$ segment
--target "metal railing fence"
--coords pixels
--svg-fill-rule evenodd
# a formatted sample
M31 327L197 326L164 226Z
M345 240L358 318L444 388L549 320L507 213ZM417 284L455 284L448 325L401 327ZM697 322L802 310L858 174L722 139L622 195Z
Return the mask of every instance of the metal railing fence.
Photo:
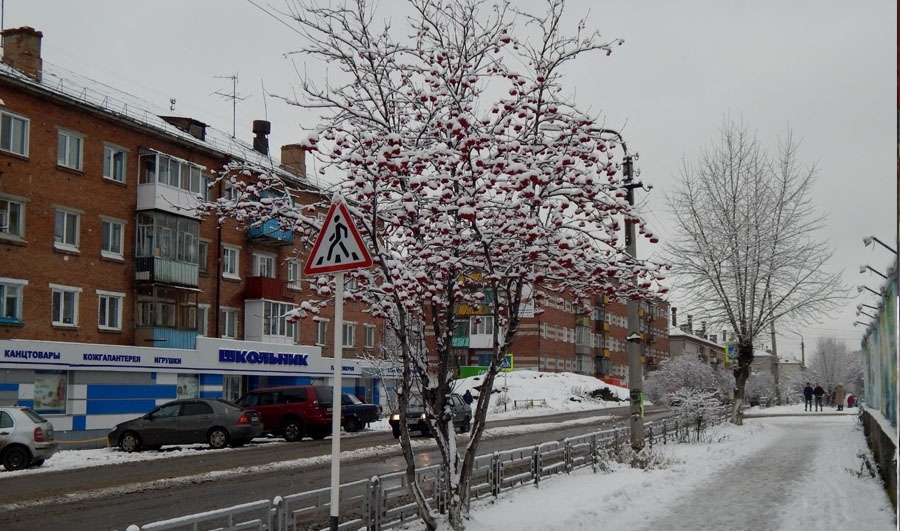
M594 472L609 470L609 462L622 458L622 453L631 451L628 428L614 428L527 447L500 451L476 457L470 482L469 499L498 495L504 491L527 485L539 486L543 479L590 466ZM233 531L244 530L273 531L326 531L330 529L330 487L247 503L226 508L146 524L142 526L131 525L125 531ZM340 485L341 520L339 530L385 531L419 519L417 507L404 472L395 472ZM677 419L666 419L645 424L645 442L652 450L655 445L699 441L706 427L723 422L728 417L724 407L713 417L689 422ZM439 464L417 469L416 482L431 506L444 513L448 507L444 489L449 474Z

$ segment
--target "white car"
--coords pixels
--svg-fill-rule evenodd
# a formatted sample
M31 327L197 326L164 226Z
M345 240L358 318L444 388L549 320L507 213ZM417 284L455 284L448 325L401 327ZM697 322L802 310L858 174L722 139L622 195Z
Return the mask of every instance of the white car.
M54 438L53 424L28 407L12 406L0 407L0 462L6 470L18 470L34 466L40 466L50 457L59 450Z

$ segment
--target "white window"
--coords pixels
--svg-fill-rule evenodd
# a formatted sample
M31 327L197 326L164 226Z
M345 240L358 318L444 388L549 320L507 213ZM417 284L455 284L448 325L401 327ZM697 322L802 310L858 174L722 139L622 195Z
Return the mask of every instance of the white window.
M253 271L252 276L263 277L276 278L275 263L275 257L271 255L259 253L253 253Z
M112 219L101 218L101 231L102 235L101 250L101 255L108 258L122 259L123 255L124 222Z
M207 336L208 332L208 328L209 314L210 305L206 304L199 304L197 308L197 330L199 336Z
M82 170L82 149L83 139L81 135L68 131L60 130L58 136L58 165L77 170Z
M293 305L290 304L265 301L264 308L264 335L276 336L293 339L295 336L295 329L296 325L293 320L288 319L287 314L293 309Z
M0 322L22 322L22 304L23 286L27 285L29 281L7 278L0 278Z
M96 290L99 297L98 318L98 327L102 330L121 330L123 303L125 294Z
M79 227L80 215L75 212L64 210L56 210L55 219L54 244L56 248L78 251L79 239Z
M240 249L236 247L224 246L223 249L223 268L222 273L223 277L235 279L239 279L239 253Z
M236 309L226 308L221 309L221 325L222 329L221 333L221 337L226 338L237 338L238 313Z
M328 320L318 320L316 323L316 345L327 345L328 341Z
M29 132L29 121L25 118L8 113L0 110L0 150L18 154L24 156L28 156Z
M4 235L13 236L20 238L24 238L24 221L25 205L23 201L19 201L9 197L0 197L0 236Z
M471 317L470 324L471 335L480 335L491 334L493 331L493 316L481 316L477 317Z
M288 289L301 290L301 269L300 262L296 260L291 260L287 262L288 285Z
M52 324L58 326L78 326L78 303L79 295L82 289L73 287L50 284L52 292Z
M121 183L125 183L126 171L126 150L117 146L109 145L104 145L103 172L103 178Z
M367 324L364 327L364 348L374 348L375 344L375 326Z
M355 330L356 326L355 323L344 323L342 331L342 347L353 347L355 343Z
M345 290L350 292L354 291L358 289L358 283L356 279L354 278L347 278L345 281Z

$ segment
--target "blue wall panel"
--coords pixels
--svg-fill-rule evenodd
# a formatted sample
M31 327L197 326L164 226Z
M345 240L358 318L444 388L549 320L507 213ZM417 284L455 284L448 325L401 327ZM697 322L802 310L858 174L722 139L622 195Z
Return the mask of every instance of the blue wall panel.
M219 374L199 374L199 385L216 385L221 386L224 381L224 376Z
M82 431L86 430L86 415L73 415L73 422L72 426L73 431Z
M0 384L0 391L15 391L17 392L19 388L19 384L15 383L2 383L4 384Z
M146 413L152 410L156 407L156 401L152 399L120 400L89 400L86 404L86 414L117 414L134 413L136 417L140 414Z

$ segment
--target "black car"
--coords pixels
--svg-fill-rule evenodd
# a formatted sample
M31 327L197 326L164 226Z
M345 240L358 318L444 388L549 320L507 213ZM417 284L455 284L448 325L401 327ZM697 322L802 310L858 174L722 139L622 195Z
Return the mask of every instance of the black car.
M162 405L141 417L121 423L114 427L107 437L110 446L117 446L127 452L139 451L146 449L158 449L164 445L189 444L207 442L211 448L218 449L230 445L238 448L261 434L263 428L257 411L246 410L230 402L220 399L195 398L176 400Z
M418 431L425 436L431 431L421 396L415 393L409 397L409 402L407 410L406 423L410 431ZM453 412L453 424L458 433L464 433L470 430L472 412L470 406L465 401L461 395L455 393L448 396L447 400ZM399 410L391 414L389 420L394 438L399 438L401 433L400 414Z
M344 393L342 396L342 408L343 420L342 425L345 431L350 432L354 432L359 431L362 427L371 422L377 421L381 413L381 407L375 404L367 404L351 393Z

